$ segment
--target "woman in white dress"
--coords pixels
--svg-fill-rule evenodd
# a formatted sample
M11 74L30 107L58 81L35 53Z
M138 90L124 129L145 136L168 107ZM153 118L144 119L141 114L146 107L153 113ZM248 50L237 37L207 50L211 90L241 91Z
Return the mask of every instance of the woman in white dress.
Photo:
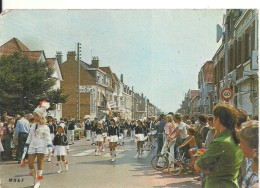
M30 130L26 143L25 152L28 148L28 164L30 171L30 176L33 176L34 182L34 188L38 188L40 186L40 182L43 178L42 173L44 157L46 153L47 149L47 146L50 150L52 147L52 142L50 134L50 130L48 126L46 125L46 121L45 116L47 115L47 111L46 111L50 106L48 102L44 101L42 101L40 105L33 111L34 122L31 127ZM34 162L37 157L37 165L38 169L36 174L34 163Z

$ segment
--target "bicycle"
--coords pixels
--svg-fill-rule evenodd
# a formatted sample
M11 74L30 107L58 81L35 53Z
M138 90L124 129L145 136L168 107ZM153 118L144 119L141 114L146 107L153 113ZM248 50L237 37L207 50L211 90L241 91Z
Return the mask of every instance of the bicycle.
M168 166L168 170L170 174L174 175L178 175L182 173L184 170L187 171L191 170L190 165L190 159L185 157L185 152L181 151L180 152L181 148L178 148L177 151L177 159L176 159L171 163L172 164Z
M191 168L190 163L190 159L185 157L185 152L181 151L180 152L181 148L178 148L177 151L177 159L172 162L172 165L169 165L168 170L172 175L180 175L183 171L187 171L195 174L198 173L194 170L193 165ZM199 148L194 156L195 158L195 162L205 151L205 149L203 148L200 149Z
M174 163L172 161L169 165L169 157L175 158L174 157L169 151L169 149L173 143L169 143L171 144L167 144L167 145L163 153L164 154L158 154L153 157L151 161L151 164L154 169L158 171L162 171L168 168L170 167L168 166Z

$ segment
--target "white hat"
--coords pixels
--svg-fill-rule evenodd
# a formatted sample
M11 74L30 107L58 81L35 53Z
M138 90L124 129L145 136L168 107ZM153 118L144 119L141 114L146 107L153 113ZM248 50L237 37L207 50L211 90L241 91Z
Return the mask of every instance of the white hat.
M57 126L60 127L63 129L65 128L65 124L63 123L61 123Z
M49 103L45 101L41 101L39 106L34 110L34 114L35 113L39 115L39 117L43 118L47 115L47 111L46 111L50 106L50 104Z

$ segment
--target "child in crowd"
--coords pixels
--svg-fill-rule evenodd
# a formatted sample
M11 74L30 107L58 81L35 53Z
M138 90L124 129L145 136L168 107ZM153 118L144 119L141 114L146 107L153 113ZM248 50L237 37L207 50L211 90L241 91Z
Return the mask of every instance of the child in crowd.
M103 131L102 122L100 121L99 120L97 125L96 132L96 152L95 156L100 156L101 154L101 153L103 146Z
M53 152L56 157L57 155L57 159L59 168L58 173L61 173L62 171L62 163L63 162L65 166L65 171L68 171L68 162L69 161L65 160L65 155L69 153L69 150L68 139L64 131L65 124L64 123L60 123L58 126L57 130L57 134L55 135L53 143L54 147L54 151ZM61 159L62 161L61 163Z
M199 149L197 145L196 144L195 135L194 137L195 131L193 128L189 128L188 127L187 132L189 136L183 143L180 147L183 147L187 145L188 143L190 148L189 151L189 155L191 159L190 161L190 165L191 167L193 166L195 162L195 158L194 156L198 149Z

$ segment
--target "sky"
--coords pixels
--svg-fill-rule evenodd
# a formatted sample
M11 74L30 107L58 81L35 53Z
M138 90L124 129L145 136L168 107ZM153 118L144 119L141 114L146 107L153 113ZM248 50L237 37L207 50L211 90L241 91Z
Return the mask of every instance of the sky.
M90 64L93 56L98 56L100 61L100 66L110 66L111 70L119 76L124 74L124 83L130 87L134 86L134 92L142 93L155 105L165 112L174 111L180 108L181 103L189 89L198 89L198 74L203 64L207 61L211 60L221 44L216 42L216 24L222 25L223 17L225 13L225 9L171 9L167 8L161 9L119 9L111 9L106 7L98 9L81 9L66 10L50 8L21 10L14 7L14 10L6 13L0 17L0 45L15 37L22 41L30 50L44 50L46 57L55 57L56 51L62 51L63 55L63 61L66 60L68 51L75 51L77 41L81 43L81 59Z

